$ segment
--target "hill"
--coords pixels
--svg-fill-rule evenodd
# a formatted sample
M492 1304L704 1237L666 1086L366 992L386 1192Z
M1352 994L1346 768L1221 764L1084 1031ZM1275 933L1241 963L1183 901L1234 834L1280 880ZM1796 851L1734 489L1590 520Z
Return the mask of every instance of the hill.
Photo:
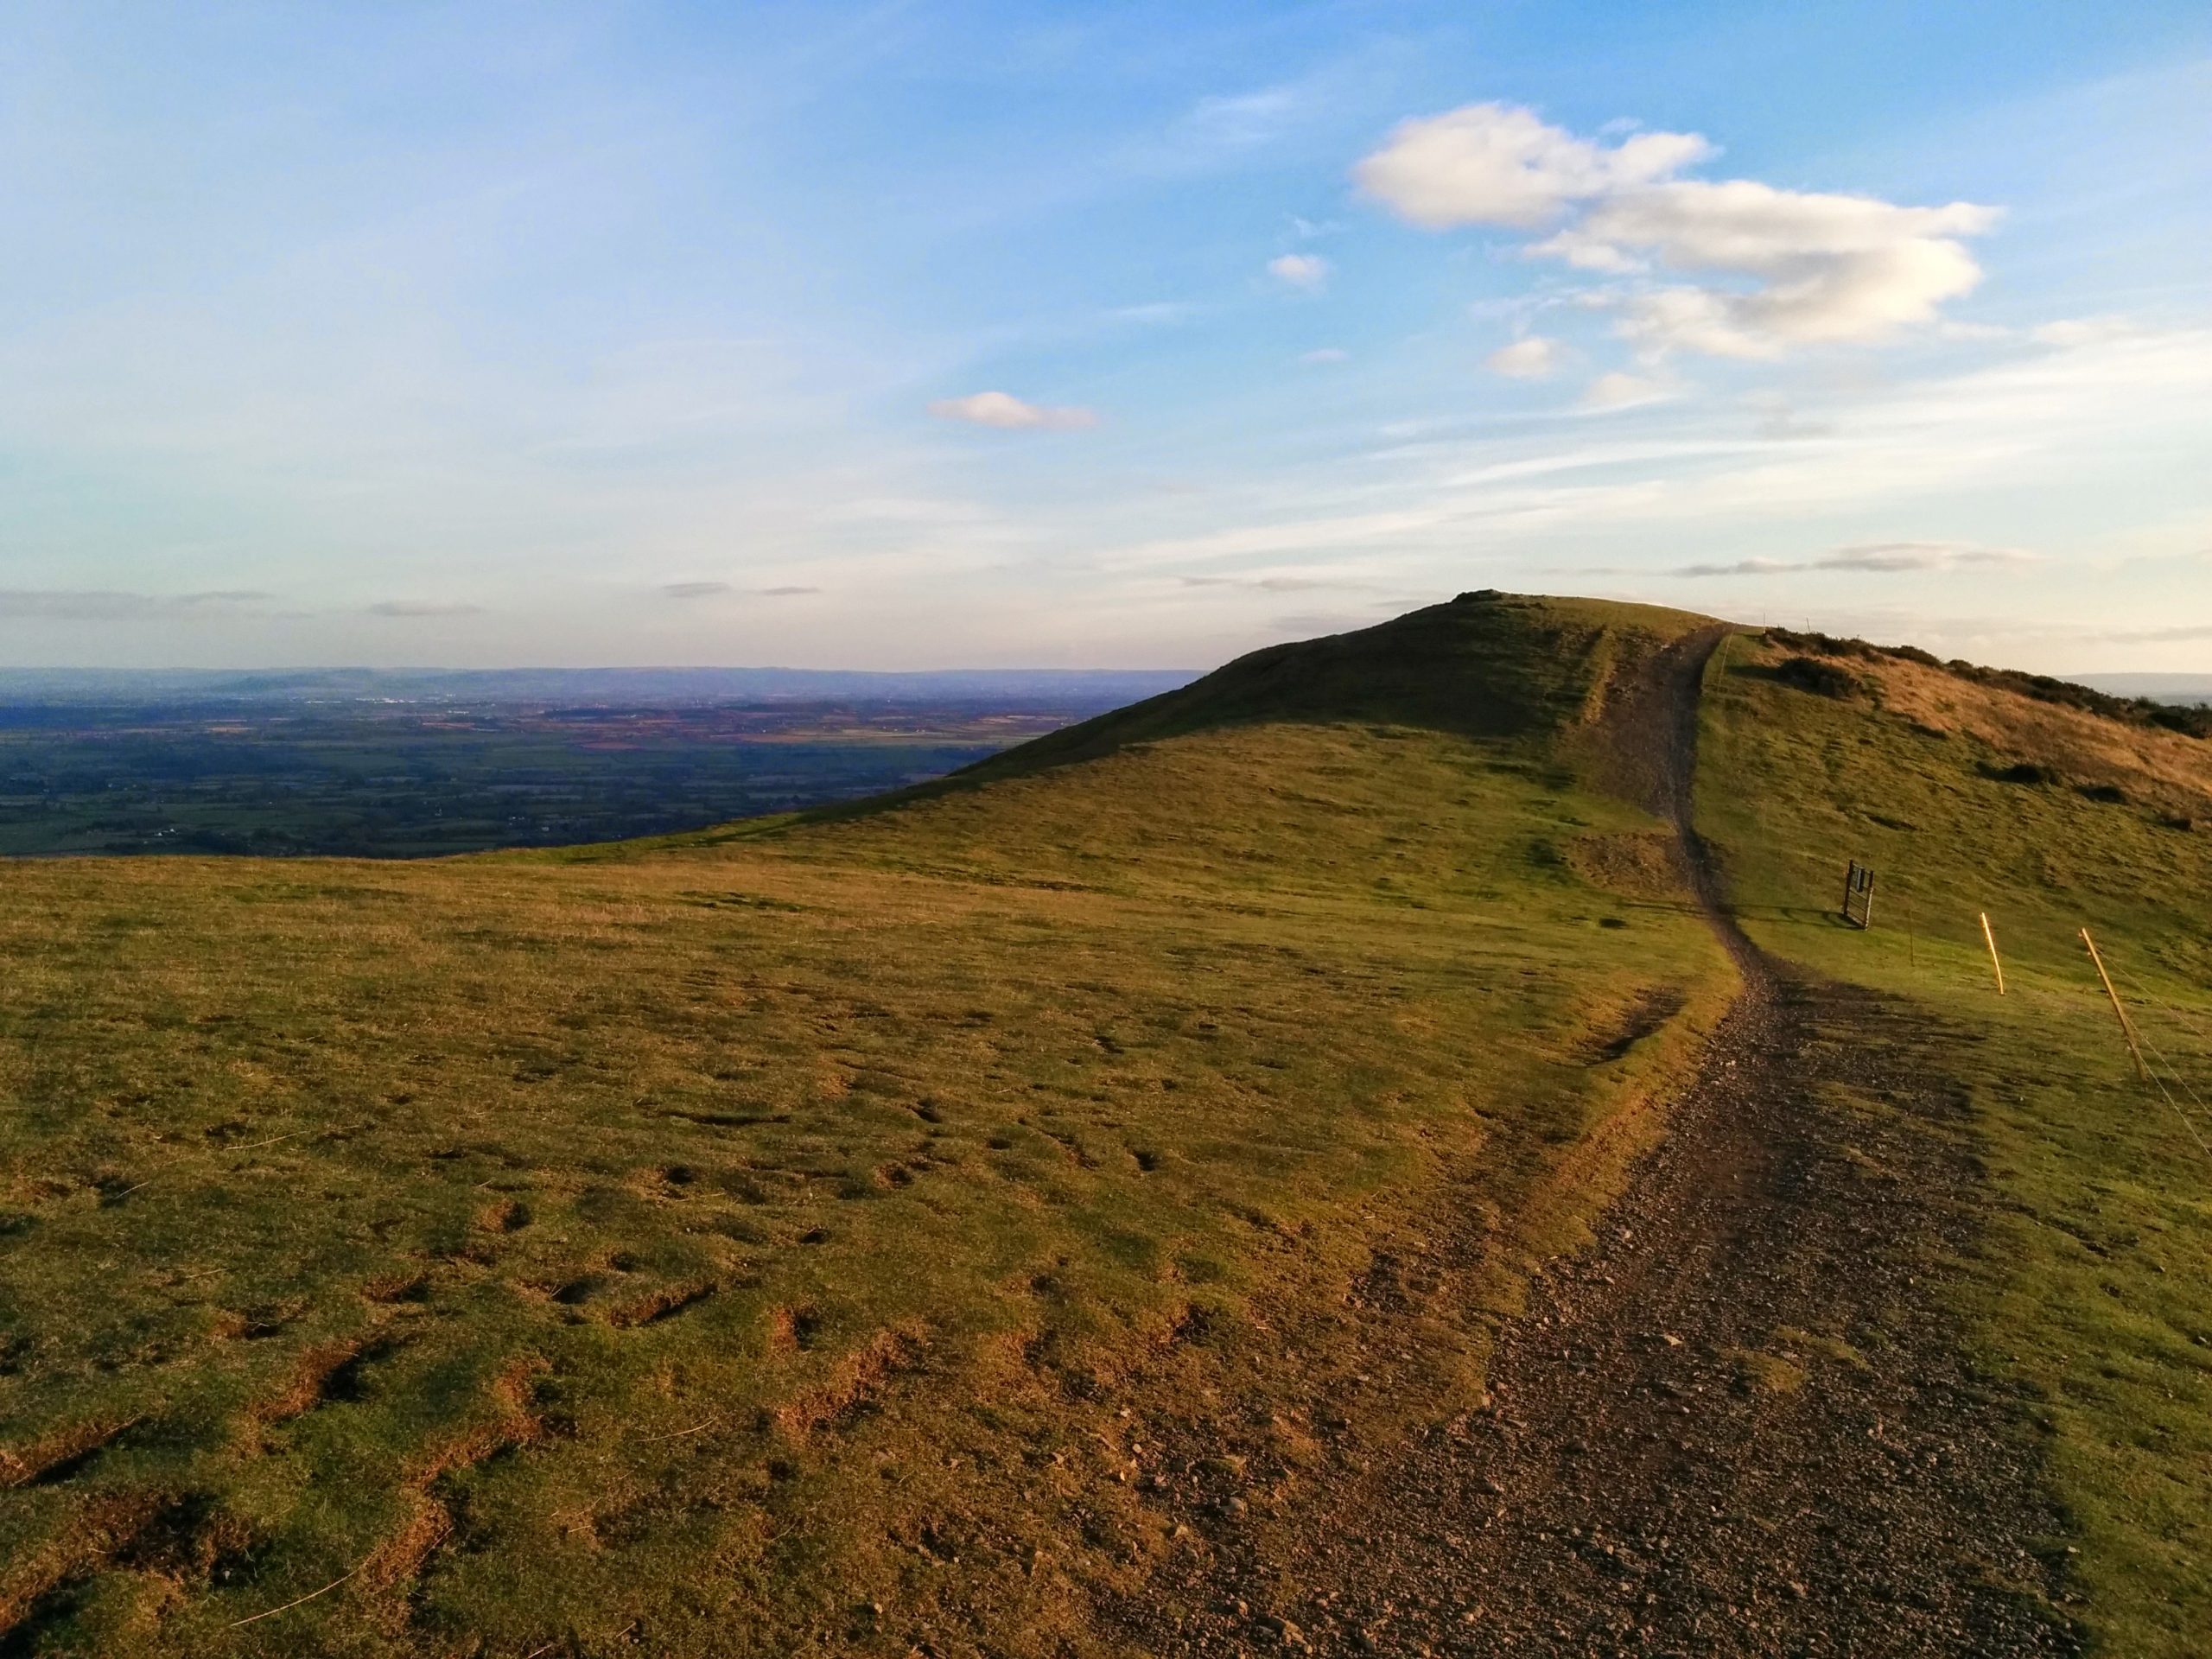
M1695 824L1761 946L1942 1023L1908 1047L1968 1103L1944 1131L1988 1168L1956 1186L1971 1224L1918 1274L1911 1318L1955 1322L2044 1437L2031 1462L2071 1509L2088 1608L2144 1652L2172 1651L2204 1607L2203 1500L2171 1478L2202 1453L2205 1187L2127 1075L2067 948L2078 914L2178 1016L2202 1017L2203 925L2171 900L2212 880L2188 802L2209 777L2198 740L1852 658L1826 696L1781 671L1806 651L1666 610L1478 594L1355 634L1262 652L1184 687L881 802L646 842L413 864L188 860L13 865L1 923L0 1124L0 1653L288 1654L1225 1651L1300 1624L1348 1646L1359 1626L1290 1573L1306 1523L1352 1505L1405 1446L1452 1447L1495 1361L1518 1363L1551 1315L1530 1274L1577 1249L1698 1079L1746 973L1701 908L1676 717L1702 714ZM1882 868L1880 925L1866 934L1823 919L1847 855ZM1980 990L1972 911L1987 906L2018 957L2004 1003ZM1442 1630L1462 1610L1404 1602L1380 1640ZM1901 939L1886 906L1910 892L1916 931Z
M16 865L3 925L7 1314L0 1434L14 1491L0 1529L0 1613L19 1652L607 1652L639 1629L669 1655L810 1641L904 1654L918 1630L983 1628L1000 1651L1100 1650L1083 1608L1168 1548L1167 1528L1132 1478L1134 1402L1211 1389L1299 1412L1363 1362L1365 1332L1281 1367L1268 1332L1300 1310L1333 1306L1386 1241L1472 1194L1509 1218L1586 1134L1678 1069L1728 992L1726 963L1651 865L1625 897L1582 878L1576 848L1649 831L1649 816L1594 789L1575 753L1615 656L1693 626L1669 613L1470 603L1315 648L1313 677L1291 652L1281 719L1238 666L1131 716L884 810L623 848L409 865L191 861ZM1389 1407L1461 1387L1515 1271L1503 1258L1467 1313L1405 1333L1426 1382ZM1392 667L1402 643L1443 650L1456 632L1474 643L1445 695ZM1560 1239L1593 1179L1530 1235L1530 1249ZM1327 702L1367 660L1389 690Z

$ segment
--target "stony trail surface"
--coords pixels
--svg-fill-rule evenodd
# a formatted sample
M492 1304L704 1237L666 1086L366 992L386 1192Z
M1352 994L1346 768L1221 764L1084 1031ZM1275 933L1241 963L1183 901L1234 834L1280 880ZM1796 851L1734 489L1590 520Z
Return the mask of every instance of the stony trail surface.
M1547 1266L1491 1348L1483 1407L1375 1457L1344 1456L1303 1477L1294 1502L1258 1527L1234 1496L1191 1507L1194 1541L1118 1619L1133 1647L1154 1654L1352 1653L1490 1655L2037 1655L2077 1653L2081 1641L2064 1614L2063 1524L2044 1488L2024 1403L1972 1364L1950 1289L1989 1203L1963 1091L1945 1081L1940 1061L1965 1042L1898 1001L1800 976L1763 956L1726 913L1714 866L1689 820L1699 683L1717 631L1668 652L1618 711L1624 754L1659 759L1622 781L1676 824L1692 889L1740 969L1744 987L1657 1145L1638 1160L1588 1250ZM1479 1253L1486 1235L1471 1222L1466 1238L1436 1242L1440 1256Z

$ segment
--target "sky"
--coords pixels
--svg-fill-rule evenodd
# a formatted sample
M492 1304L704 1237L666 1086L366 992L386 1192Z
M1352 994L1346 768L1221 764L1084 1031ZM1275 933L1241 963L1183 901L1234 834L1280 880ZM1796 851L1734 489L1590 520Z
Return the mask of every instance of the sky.
M2212 11L2197 0L2120 5L1602 3L0 3L0 664L23 666L771 664L871 668L1209 665L1268 642L1363 626L1471 588L1600 594L1868 636L2041 671L2212 671Z

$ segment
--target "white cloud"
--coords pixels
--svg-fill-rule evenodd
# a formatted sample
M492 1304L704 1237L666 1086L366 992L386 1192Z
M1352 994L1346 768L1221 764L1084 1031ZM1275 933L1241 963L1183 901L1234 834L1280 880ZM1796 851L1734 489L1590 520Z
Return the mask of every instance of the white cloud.
M1321 347L1302 353L1299 359L1303 364L1319 365L1340 364L1348 360L1351 353L1339 347Z
M1098 419L1093 410L1079 407L1055 407L1033 404L1001 391L987 391L963 397L933 401L929 406L929 412L938 418L1004 429L1075 429L1094 426Z
M1622 331L1647 344L1728 356L1770 356L1796 343L1881 340L1907 325L1932 321L1942 302L1970 292L1980 282L1980 269L1958 238L1986 232L1996 223L1997 210L1963 202L1932 208L1899 207L1872 198L1788 191L1740 179L1724 182L1674 181L1599 202L1574 226L1528 250L1601 269L1644 264L1755 279L1751 289L1672 286L1630 299Z
M1558 341L1546 337L1532 335L1515 341L1492 353L1485 360L1485 366L1494 372L1513 378L1541 378L1548 377L1559 367L1563 353Z
M1331 269L1328 260L1316 255L1285 254L1270 261L1267 267L1268 273L1287 286L1308 291L1316 291L1325 285Z
M1415 224L1435 230L1483 223L1534 227L1554 219L1569 204L1662 178L1715 152L1696 134L1640 133L1611 148L1576 138L1523 107L1488 102L1399 124L1382 148L1360 162L1353 175L1360 188Z
M2033 328L2030 336L2037 343L2064 348L2122 340L2139 331L2127 318L2118 316L2098 316L2086 318L2057 320Z
M1586 410L1599 412L1620 410L1663 401L1674 395L1671 388L1654 379L1622 372L1612 372L1600 375L1587 386L1580 404Z
M408 620L444 618L481 614L481 607L467 603L402 600L377 602L366 607L366 613L385 618Z
M1697 135L1644 132L1611 147L1578 137L1520 107L1488 103L1401 125L1384 146L1354 169L1358 184L1412 222L1436 229L1478 225L1559 229L1524 248L1529 256L1561 259L1574 268L1624 277L1665 270L1715 280L1618 288L1603 297L1620 315L1617 331L1655 358L1674 351L1764 359L1806 343L1878 341L1907 327L1938 321L1939 307L1975 288L1982 272L1961 239L1992 229L1999 210L1964 201L1919 208L1856 195L1785 190L1751 180L1713 181L1673 176L1715 152Z
M1904 574L1969 566L2023 566L2037 563L2034 555L2018 550L1957 543L1908 541L1856 544L1840 547L1809 560L1787 561L1755 557L1723 563L1695 563L1677 568L1667 574L1682 577L1762 575L1812 571L1842 571L1866 574Z

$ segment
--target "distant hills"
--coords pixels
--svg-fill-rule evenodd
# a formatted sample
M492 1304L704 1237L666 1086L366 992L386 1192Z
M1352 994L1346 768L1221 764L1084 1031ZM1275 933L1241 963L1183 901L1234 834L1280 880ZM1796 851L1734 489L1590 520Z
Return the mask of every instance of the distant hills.
M2177 703L2212 704L2212 674L2114 673L2069 676L2076 682L2114 696L2140 697Z
M0 699L26 701L378 702L560 703L661 707L733 702L864 701L879 702L1047 702L1061 706L1115 707L1179 688L1197 677L1198 671L1024 669L884 672L766 668L530 668L490 671L331 669L220 671L69 669L0 670Z

